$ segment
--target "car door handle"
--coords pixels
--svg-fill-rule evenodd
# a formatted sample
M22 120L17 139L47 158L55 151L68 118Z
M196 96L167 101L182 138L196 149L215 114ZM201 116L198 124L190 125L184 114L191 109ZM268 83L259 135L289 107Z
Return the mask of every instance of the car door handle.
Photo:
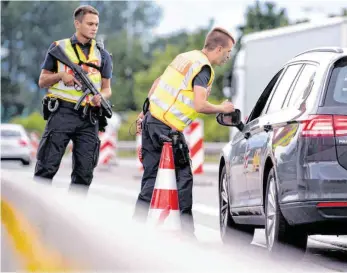
M273 129L272 125L264 125L263 129L264 129L265 132L269 132L269 131L273 130Z

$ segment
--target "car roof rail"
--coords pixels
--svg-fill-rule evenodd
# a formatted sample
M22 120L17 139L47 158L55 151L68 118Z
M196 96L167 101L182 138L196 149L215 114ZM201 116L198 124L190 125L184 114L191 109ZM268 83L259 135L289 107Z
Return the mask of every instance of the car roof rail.
M298 54L298 55L294 56L296 57L307 53L316 52L323 52L338 53L342 53L344 52L342 48L336 47L322 47L320 48L314 48L303 52Z

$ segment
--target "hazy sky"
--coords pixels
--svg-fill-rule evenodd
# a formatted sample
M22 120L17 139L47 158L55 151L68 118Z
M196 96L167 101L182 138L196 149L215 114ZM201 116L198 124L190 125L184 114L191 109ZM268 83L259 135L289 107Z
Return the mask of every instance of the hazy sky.
M236 26L243 23L244 19L244 14L247 6L255 2L254 0L230 0L228 1L218 0L157 0L155 1L162 7L163 13L162 19L160 25L156 28L155 33L159 35L166 34L182 29L193 30L202 26L207 26L210 18L214 18L216 25L224 27L235 33ZM332 13L339 13L342 8L347 6L347 0L318 1L316 0L273 0L272 2L276 3L278 7L283 7L287 9L290 20L309 18L313 20L319 20L327 14ZM310 12L305 12L304 7L312 7L315 9Z

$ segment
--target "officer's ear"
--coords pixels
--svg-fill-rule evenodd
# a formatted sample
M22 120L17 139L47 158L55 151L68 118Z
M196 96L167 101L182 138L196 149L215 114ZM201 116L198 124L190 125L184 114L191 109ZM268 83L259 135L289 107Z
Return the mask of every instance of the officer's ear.
M78 20L74 20L74 25L77 31L80 27L81 25L81 22Z

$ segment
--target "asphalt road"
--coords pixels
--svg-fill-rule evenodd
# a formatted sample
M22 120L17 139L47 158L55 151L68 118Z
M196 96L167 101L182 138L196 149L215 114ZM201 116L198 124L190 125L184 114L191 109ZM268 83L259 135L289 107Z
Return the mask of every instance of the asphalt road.
M205 175L199 175L194 178L194 200L193 211L195 219L196 235L200 243L210 249L216 249L224 251L231 251L231 246L223 245L219 236L218 212L217 175L212 166L207 166ZM135 161L129 160L120 160L118 165L108 167L98 167L94 174L94 179L88 194L101 196L109 200L115 200L124 204L124 209L129 212L129 217L131 217L138 192L140 188L141 172L136 166ZM296 261L295 267L291 260L290 266L303 272L347 272L347 248L335 246L321 241L317 241L314 237L310 237L307 251L302 261ZM70 182L71 164L69 160L64 160L60 169L53 182L53 186L67 189ZM262 253L266 256L267 252L265 245L265 239L263 230L258 229L255 233L253 240L247 251L251 252L254 251ZM28 179L32 177L34 166L24 167L19 163L11 162L2 162L1 168L24 174ZM246 251L244 255L250 255Z

